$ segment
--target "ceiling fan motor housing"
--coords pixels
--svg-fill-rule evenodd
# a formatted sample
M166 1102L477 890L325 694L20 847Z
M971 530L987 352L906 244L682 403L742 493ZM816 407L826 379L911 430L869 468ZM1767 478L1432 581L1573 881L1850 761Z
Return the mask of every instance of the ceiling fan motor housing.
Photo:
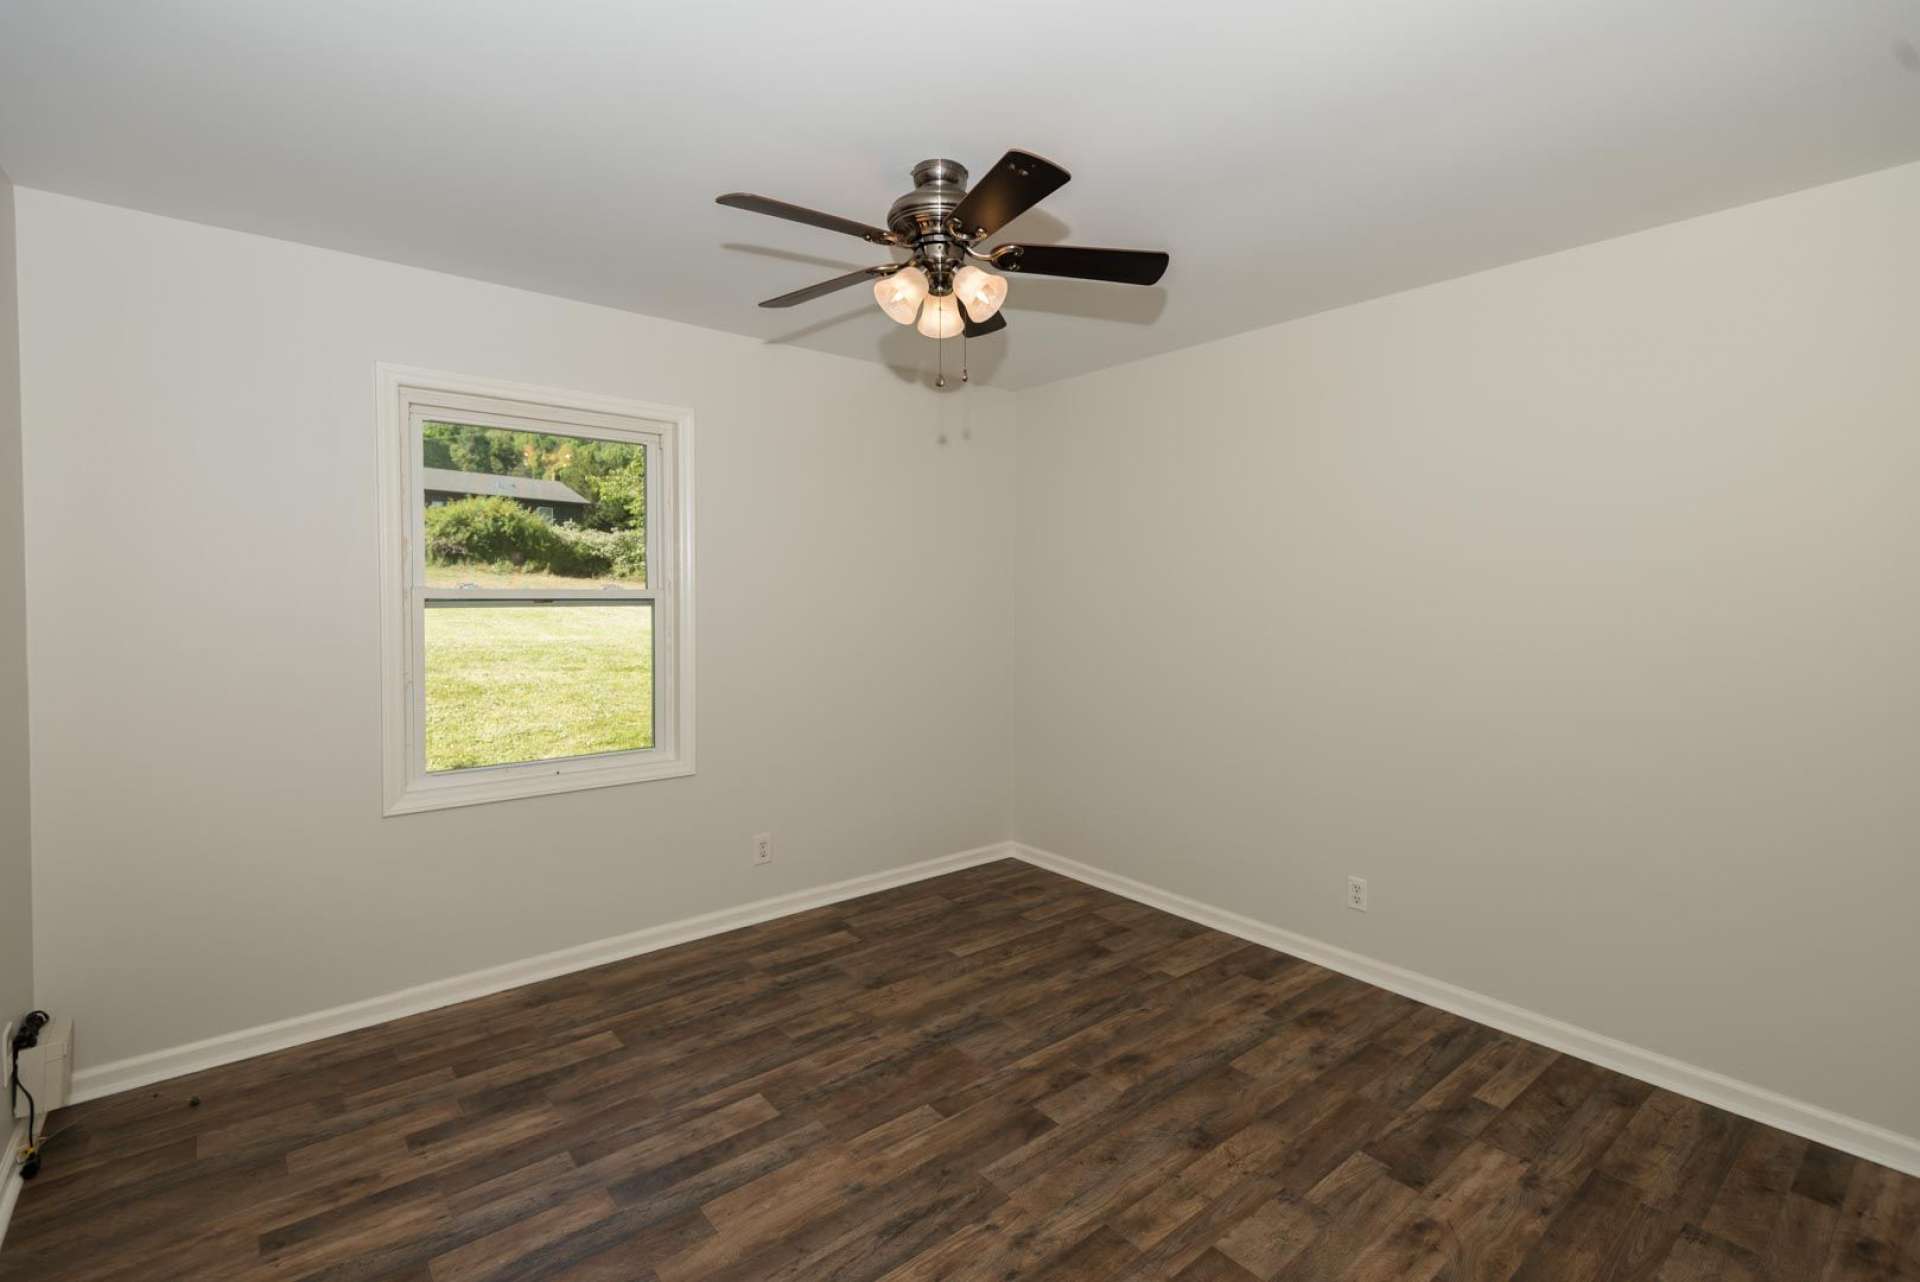
M922 161L911 170L915 188L894 202L888 214L888 226L926 274L932 295L950 294L954 272L965 262L965 245L950 230L951 215L967 194L967 168L952 160L936 158Z

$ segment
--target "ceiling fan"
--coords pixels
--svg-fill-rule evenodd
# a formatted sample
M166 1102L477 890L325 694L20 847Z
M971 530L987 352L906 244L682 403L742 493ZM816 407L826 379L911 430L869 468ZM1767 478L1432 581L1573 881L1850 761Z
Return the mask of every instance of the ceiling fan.
M1170 256L1163 252L1041 244L1003 244L984 250L980 244L1067 182L1070 174L1043 158L1016 149L1007 153L971 191L966 168L948 159L926 159L912 168L914 189L892 203L885 229L750 193L729 193L716 198L719 204L799 222L905 250L908 260L866 268L763 301L760 307L786 308L871 280L880 308L899 324L912 324L918 312L918 331L929 338L977 337L1006 328L1000 310L1007 294L1007 280L972 264L974 259L1004 271L1144 285L1155 285L1167 268Z

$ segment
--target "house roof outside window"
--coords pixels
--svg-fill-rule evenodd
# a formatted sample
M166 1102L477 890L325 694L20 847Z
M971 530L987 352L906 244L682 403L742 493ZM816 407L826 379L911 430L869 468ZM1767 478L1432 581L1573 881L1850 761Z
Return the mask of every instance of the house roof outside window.
M425 467L421 469L424 491L508 497L530 503L560 503L585 505L590 501L561 482L542 479Z

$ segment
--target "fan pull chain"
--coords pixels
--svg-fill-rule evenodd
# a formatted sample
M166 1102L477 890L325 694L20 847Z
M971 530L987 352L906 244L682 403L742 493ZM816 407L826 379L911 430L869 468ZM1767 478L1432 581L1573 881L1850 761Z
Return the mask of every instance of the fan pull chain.
M946 385L944 377L944 330L936 340L937 350L937 365L938 371L936 383L936 388L944 388Z

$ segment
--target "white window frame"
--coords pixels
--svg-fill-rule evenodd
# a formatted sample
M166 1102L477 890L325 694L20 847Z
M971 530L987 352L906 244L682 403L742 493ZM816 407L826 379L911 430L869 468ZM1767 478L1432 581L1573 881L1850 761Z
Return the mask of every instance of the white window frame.
M693 413L688 409L381 363L376 368L382 604L383 814L394 815L690 775L694 773L693 554ZM648 749L429 773L425 758L424 617L428 598L459 598L461 591L425 586L424 513L419 424L428 418L648 444L647 585L645 589L487 589L485 597L548 601L647 601L653 609L654 746Z

